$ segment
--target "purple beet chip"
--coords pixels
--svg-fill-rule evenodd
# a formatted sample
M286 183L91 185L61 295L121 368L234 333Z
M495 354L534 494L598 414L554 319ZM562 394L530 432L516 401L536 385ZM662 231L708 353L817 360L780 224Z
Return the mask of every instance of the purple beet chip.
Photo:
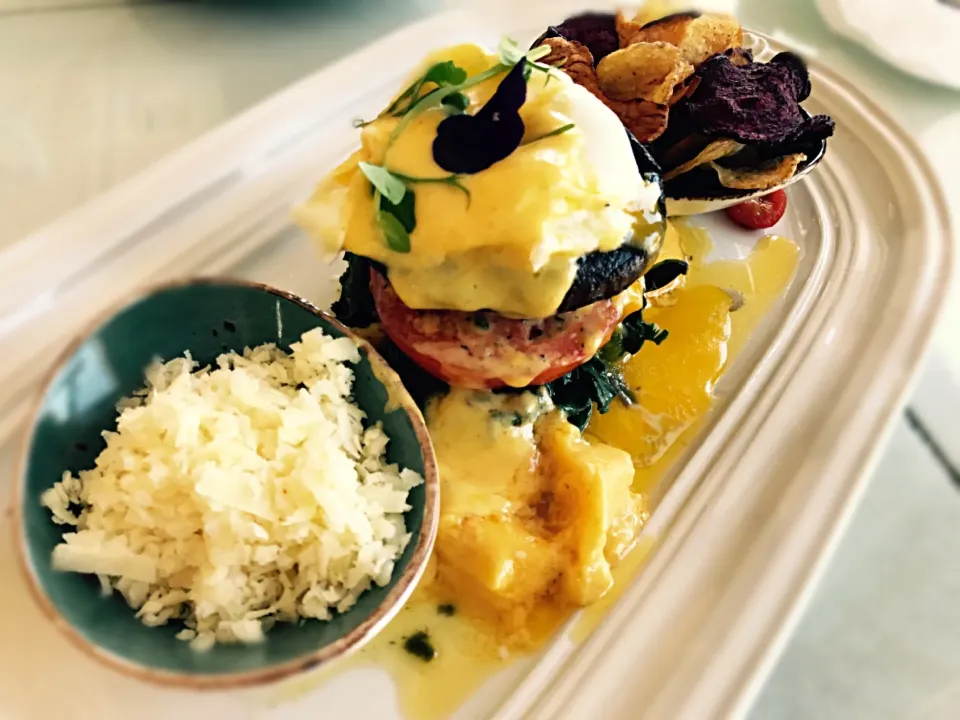
M619 49L619 37L617 32L615 15L610 13L591 12L574 16L555 26L550 26L546 32L534 42L533 47L540 45L544 39L551 37L560 37L583 44L590 50L596 64L605 57Z
M475 115L452 115L440 122L432 147L434 160L442 169L455 174L473 174L486 169L509 156L520 145L526 128L518 112L526 100L525 59L521 59L502 80L495 93Z
M684 114L692 130L712 138L732 138L742 143L771 145L787 141L796 142L805 133L805 129L812 121L802 111L799 104L800 96L807 92L808 80L805 65L786 56L777 62L736 65L723 55L717 55L706 61L699 70L700 83L697 89L684 104ZM818 119L814 129L821 133L827 130L827 124Z

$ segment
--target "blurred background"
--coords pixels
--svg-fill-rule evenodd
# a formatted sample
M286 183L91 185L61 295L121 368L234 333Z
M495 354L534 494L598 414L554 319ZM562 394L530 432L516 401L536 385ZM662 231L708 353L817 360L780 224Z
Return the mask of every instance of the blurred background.
M0 252L6 247L302 77L405 24L468 3L472 0L290 0L286 1L0 0ZM960 286L957 282L925 371L845 538L751 713L752 719L850 718L931 720L960 717L960 564ZM900 122L926 151L953 208L960 208L960 15L957 0L723 0L692 5L736 12L747 27L772 34L843 73Z

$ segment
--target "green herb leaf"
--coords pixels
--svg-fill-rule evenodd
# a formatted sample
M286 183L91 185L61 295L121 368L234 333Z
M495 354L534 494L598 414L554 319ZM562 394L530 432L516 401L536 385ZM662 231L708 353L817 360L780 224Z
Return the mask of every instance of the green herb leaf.
M412 190L408 190L405 194L403 200L398 204L394 204L385 198L381 196L377 206L378 210L386 212L397 218L409 235L416 229L415 202L415 196Z
M586 427L592 415L594 404L600 413L608 412L614 400L619 397L626 403L632 403L634 398L622 375L618 363L608 364L597 356L566 375L546 385L547 391L556 407L564 412L568 420L579 428L582 432Z
M463 113L469 105L469 99L467 95L460 92L456 92L446 97L441 101L443 106L452 114L456 114Z
M403 647L406 652L425 662L429 662L435 659L437 655L437 651L433 645L429 634L425 631L419 631L408 637L405 638Z
M453 187L465 194L469 203L471 196L469 189L464 186L461 181L461 176L454 174L433 178L428 178L415 176L411 176L399 173L392 173L395 177L408 184L441 184Z
M360 169L375 188L381 195L395 205L399 204L403 199L407 189L403 181L384 167L360 161L358 164Z
M646 341L650 341L659 346L665 340L669 333L656 325L642 320L642 312L635 312L626 318L621 324L618 329L621 334L621 340L623 355L633 355L640 351Z
M382 210L377 212L377 222L383 234L388 247L396 252L406 253L409 252L411 247L409 234L399 219L394 215L388 212Z
M512 67L522 59L526 54L526 52L517 41L504 35L500 40L498 45L497 52L501 63Z
M502 64L511 67L517 64L521 59L526 58L529 64L533 65L536 64L540 70L545 70L550 69L546 66L536 62L551 53L551 48L548 46L539 46L528 51L522 48L518 42L510 37L503 36L498 44L497 53Z
M388 149L412 121L423 112L442 103L446 97L465 90L506 72L510 70L512 66L507 66L500 63L456 85L441 87L434 90L413 103L404 114L401 120L394 129L388 141Z
M467 74L466 70L458 66L451 60L436 63L427 70L423 77L423 82L433 82L439 86L454 85L458 85L467 79Z
M560 135L567 132L575 127L576 124L570 123L565 125L564 125L537 137L531 139L524 143L526 145L548 138Z
M533 64L550 54L552 51L550 47L546 45L541 45L526 52L526 57L529 63ZM541 66L545 68L549 68L549 66Z
M658 345L666 339L668 332L660 328L656 324L643 321L642 313L638 311L627 317L615 331L611 338L593 359L545 386L556 407L564 411L568 420L583 431L588 424L595 405L600 414L608 412L614 400L618 398L631 405L636 400L621 371L622 361L628 356L637 353L648 340Z
M441 61L433 65L419 78L413 83L385 110L381 113L379 117L390 115L399 116L407 112L419 99L420 92L426 83L431 82L440 87L462 83L468 78L465 70L457 65L452 61Z

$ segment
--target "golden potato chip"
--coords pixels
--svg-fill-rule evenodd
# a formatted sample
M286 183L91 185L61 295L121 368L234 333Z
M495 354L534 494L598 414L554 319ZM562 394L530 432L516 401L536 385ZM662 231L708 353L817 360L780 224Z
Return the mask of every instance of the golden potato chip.
M657 148L657 158L662 168L672 168L703 151L711 141L709 137L696 133L689 133L669 145L661 143L661 146Z
M665 105L639 99L626 101L620 101L607 98L605 102L617 115L626 128L642 143L649 143L661 136L667 127L669 108Z
M631 44L639 42L664 42L680 47L690 25L701 16L695 12L686 12L669 15L643 25L634 20L621 22L618 14L618 33L621 38L621 44Z
M783 156L772 160L752 168L725 168L712 161L711 166L717 173L719 182L725 187L733 189L754 190L765 190L779 185L792 177L801 163L807 159L805 154L800 153Z
M696 67L712 56L743 45L743 31L738 21L731 16L716 14L704 14L688 23L683 36L678 44L685 60Z
M732 16L720 14L676 13L643 25L637 18L629 19L621 10L616 19L616 25L621 47L639 43L665 42L680 48L684 60L696 67L710 56L743 46L743 31L738 21Z
M600 87L591 52L582 44L559 37L551 37L543 40L541 45L550 47L551 52L540 61L545 64L557 66L578 84L586 88L611 109L640 142L651 142L662 134L667 126L669 109L666 105L641 99L619 100L608 97Z
M700 78L696 74L692 74L687 78L675 86L672 94L667 102L667 106L672 106L679 102L690 95L695 92L700 83Z
M597 68L597 75L601 89L608 97L619 100L643 99L665 105L673 96L675 87L693 74L695 68L681 58L681 50L675 46L662 42L637 43L616 51L601 60Z
M621 48L629 46L634 35L642 29L644 23L637 20L638 15L631 19L626 16L625 11L621 10L616 13L615 24L620 43Z
M702 165L738 153L744 146L740 143L731 139L718 139L711 142L693 158L664 173L663 180L669 180Z
M541 46L549 47L551 52L539 61L543 64L557 67L569 76L578 84L586 88L595 94L599 93L599 84L597 80L593 57L589 49L581 43L560 37L548 37L541 42Z

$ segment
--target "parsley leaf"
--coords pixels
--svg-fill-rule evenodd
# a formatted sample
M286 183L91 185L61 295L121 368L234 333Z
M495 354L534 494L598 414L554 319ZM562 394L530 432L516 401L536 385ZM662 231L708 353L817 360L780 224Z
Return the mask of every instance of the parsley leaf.
M393 204L397 205L402 201L407 190L404 182L384 167L362 161L358 163L360 169L378 192Z

